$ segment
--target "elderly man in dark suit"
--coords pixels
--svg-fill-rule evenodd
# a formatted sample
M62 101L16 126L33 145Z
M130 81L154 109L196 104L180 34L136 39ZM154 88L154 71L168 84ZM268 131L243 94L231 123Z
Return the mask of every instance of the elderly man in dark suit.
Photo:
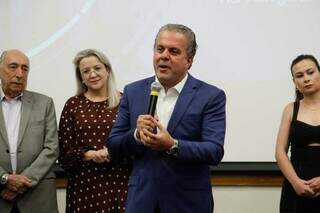
M52 167L58 156L58 144L57 129L54 105L52 99L41 94L25 90L29 71L29 59L25 54L18 50L8 50L3 52L0 58L0 77L1 81L0 96L0 209L1 213L31 212L34 213L54 213L58 212L55 184L55 176Z

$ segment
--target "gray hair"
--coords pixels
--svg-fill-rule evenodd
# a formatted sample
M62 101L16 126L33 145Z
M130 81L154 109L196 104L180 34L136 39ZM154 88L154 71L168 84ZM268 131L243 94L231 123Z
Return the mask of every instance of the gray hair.
M1 67L3 63L7 54L7 51L3 51L0 56L0 65Z
M107 57L101 52L97 50L93 49L86 49L79 52L78 52L73 61L75 68L76 75L77 81L77 93L78 95L87 91L88 90L87 86L82 83L83 79L82 79L79 67L79 64L82 59L88 57L93 56L97 57L100 62L104 64L106 68L109 72L109 76L106 83L107 83L108 101L109 106L107 107L110 109L115 107L119 105L120 101L120 93L117 89L116 87L116 83L114 75L111 64Z
M160 28L155 39L154 48L156 44L156 41L160 33L164 31L168 31L180 33L186 36L189 42L188 45L186 52L187 50L187 55L189 58L193 58L195 56L198 45L197 45L195 33L189 28L187 26L180 24L166 24Z

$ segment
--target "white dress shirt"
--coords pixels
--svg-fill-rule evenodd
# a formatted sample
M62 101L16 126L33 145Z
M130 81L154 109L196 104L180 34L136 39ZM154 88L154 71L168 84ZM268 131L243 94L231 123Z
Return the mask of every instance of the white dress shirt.
M173 87L168 89L166 92L164 88L161 84L161 90L160 90L157 102L156 110L156 114L158 117L160 122L163 126L167 128L170 119L177 100L186 82L188 75L188 73L178 84ZM155 81L158 81L157 77Z
M13 173L17 172L16 171L17 165L17 150L19 131L21 115L21 108L22 104L21 97L22 99L22 94L15 98L10 100L6 98L1 87L0 86L0 91L1 103L7 134L9 142L9 150L12 168Z

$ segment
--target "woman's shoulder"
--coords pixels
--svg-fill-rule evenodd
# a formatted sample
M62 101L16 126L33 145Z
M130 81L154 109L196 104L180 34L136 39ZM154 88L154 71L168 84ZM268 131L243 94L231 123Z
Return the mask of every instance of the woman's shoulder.
M80 95L76 95L69 98L68 99L65 104L65 106L80 105L78 104L84 101L84 97L83 94L78 94Z
M285 106L284 110L292 110L294 106L295 102L291 102L289 103Z
M290 120L292 119L293 113L295 102L292 102L288 103L285 107L283 111L283 117L284 117Z

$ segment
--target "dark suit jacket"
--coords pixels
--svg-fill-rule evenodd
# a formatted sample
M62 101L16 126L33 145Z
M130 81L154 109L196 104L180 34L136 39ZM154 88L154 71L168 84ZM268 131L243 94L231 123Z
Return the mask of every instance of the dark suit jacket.
M199 212L203 213L208 212L212 213L213 209L213 204L209 165L217 165L222 159L224 152L223 148L225 132L225 93L221 90L213 86L196 79L190 75L189 76L178 98L168 125L167 129L171 136L179 141L179 149L177 157L170 155L165 152L154 151L145 147L134 139L134 132L136 128L137 117L142 114L146 114L149 97L151 83L154 81L154 77L146 79L130 84L125 87L123 97L120 105L118 117L110 135L107 145L112 159L116 161L125 156L134 156L134 168L129 180L129 188L126 211L131 213L152 212L157 204L160 208L162 213L171 213L180 212L189 213Z
M52 167L58 156L58 140L56 119L54 105L52 99L43 95L25 90L22 97L22 110L19 131L17 158L17 174L25 175L32 180L32 188L28 189L24 194L18 196L17 203L21 213L28 212L39 212L54 213L58 212L57 205L55 182L55 176ZM8 139L1 104L0 106L0 175L12 172L10 157L8 152L9 148ZM0 213L10 212L13 204L0 198Z

